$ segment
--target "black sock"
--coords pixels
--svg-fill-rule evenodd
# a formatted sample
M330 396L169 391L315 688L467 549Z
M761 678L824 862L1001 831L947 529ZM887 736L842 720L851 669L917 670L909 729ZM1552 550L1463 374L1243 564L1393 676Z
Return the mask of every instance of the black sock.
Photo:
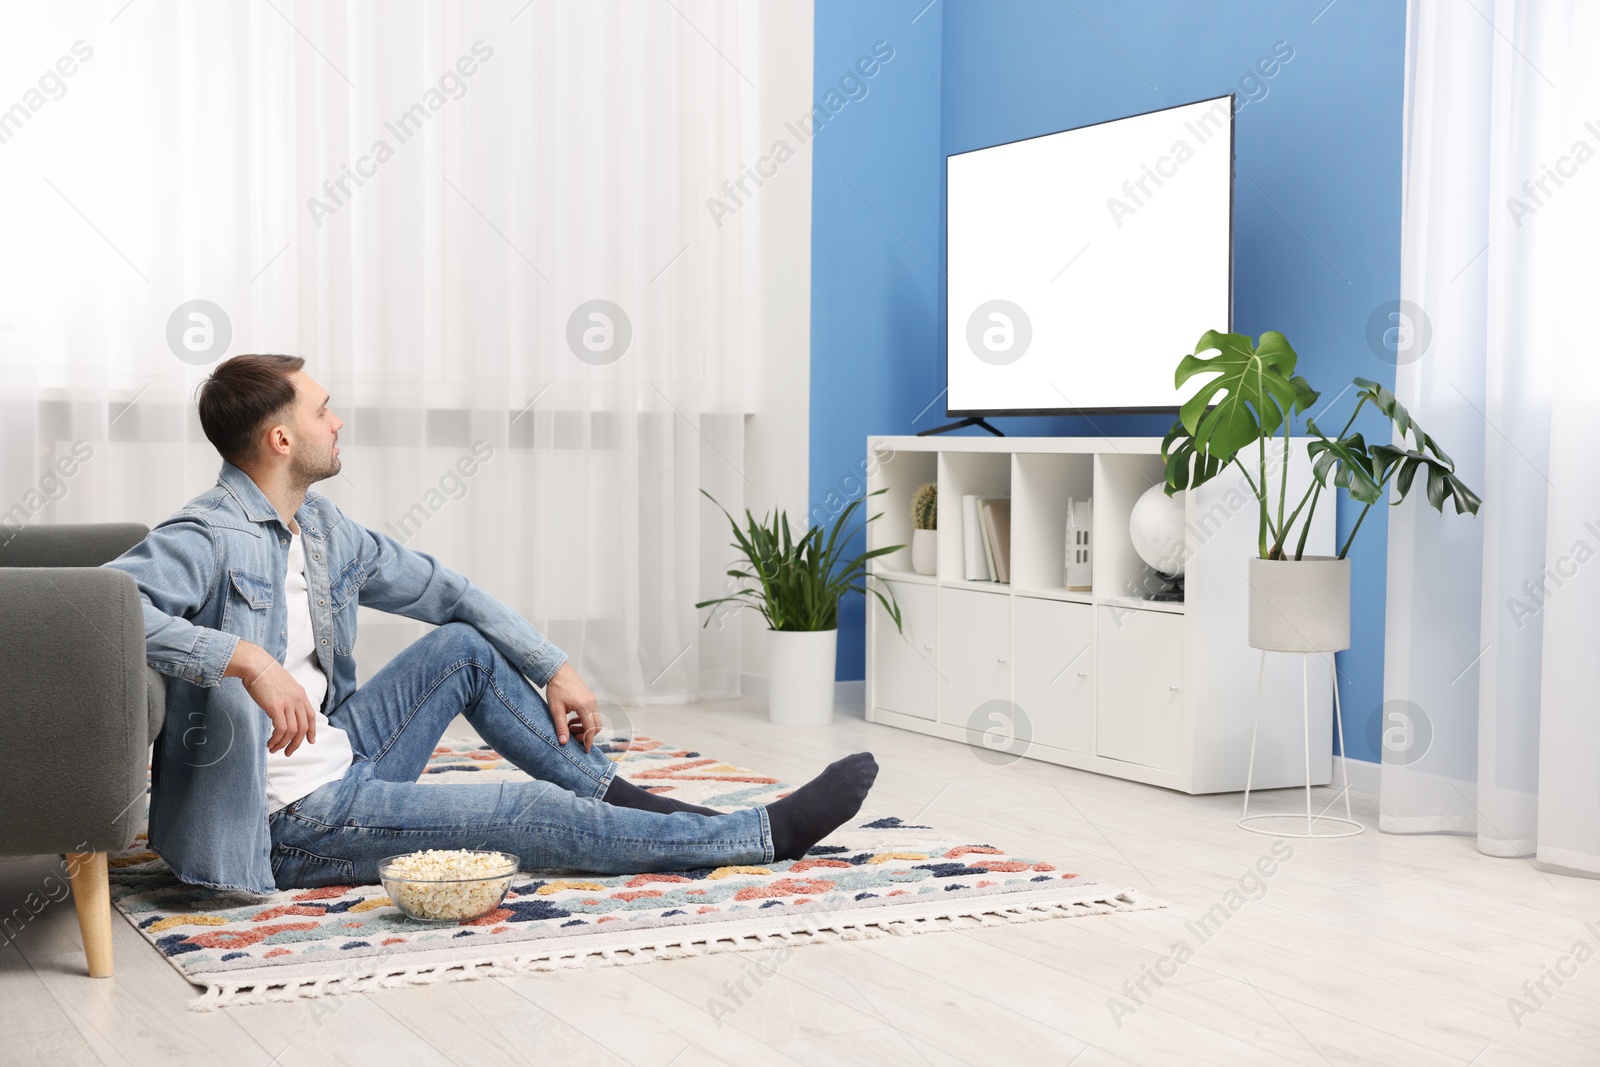
M725 814L712 808L696 805L652 793L619 776L614 776L602 800L612 805L667 814L681 812L710 816Z
M773 839L775 860L800 859L815 844L856 815L876 778L878 766L871 754L863 752L848 756L830 765L814 779L783 798L766 806Z

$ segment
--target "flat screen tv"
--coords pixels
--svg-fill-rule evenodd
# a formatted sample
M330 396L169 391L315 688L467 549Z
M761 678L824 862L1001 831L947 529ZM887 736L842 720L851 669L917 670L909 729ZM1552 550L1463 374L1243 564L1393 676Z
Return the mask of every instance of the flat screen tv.
M1174 411L1200 383L1174 388L1173 369L1207 329L1231 330L1233 99L1230 95L947 156L947 415L962 416Z

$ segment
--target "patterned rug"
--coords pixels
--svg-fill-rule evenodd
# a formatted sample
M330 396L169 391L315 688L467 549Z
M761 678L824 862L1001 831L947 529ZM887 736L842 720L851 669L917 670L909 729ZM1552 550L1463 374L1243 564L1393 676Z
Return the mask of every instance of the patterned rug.
M545 872L519 875L500 909L474 922L443 927L410 921L394 907L380 885L337 886L259 896L185 885L138 839L133 848L110 857L113 904L186 979L206 991L189 1005L194 1010L597 964L621 964L702 954L1165 907L1132 889L1112 890L1081 874L1006 853L990 844L958 840L892 816L865 813L795 862L605 877ZM625 777L650 790L729 810L782 797L788 787L775 779L640 736L605 747ZM486 746L437 747L422 781L517 780L524 774Z

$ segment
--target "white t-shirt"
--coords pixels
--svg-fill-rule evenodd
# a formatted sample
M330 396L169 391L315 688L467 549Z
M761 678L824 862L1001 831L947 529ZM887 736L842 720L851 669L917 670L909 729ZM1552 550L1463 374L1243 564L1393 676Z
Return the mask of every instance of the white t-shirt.
M316 657L302 540L297 532L291 537L285 585L287 604L287 644L283 666L305 690L310 703L316 710L316 742L303 741L292 757L281 751L267 753L267 801L269 813L302 798L323 784L340 779L351 766L353 754L346 732L332 726L321 710L327 691L327 679Z

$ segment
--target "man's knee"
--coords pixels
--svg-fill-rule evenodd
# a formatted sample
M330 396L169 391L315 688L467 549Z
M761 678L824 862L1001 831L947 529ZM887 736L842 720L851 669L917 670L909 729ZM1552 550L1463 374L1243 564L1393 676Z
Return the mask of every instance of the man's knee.
M455 657L472 660L497 676L503 674L511 678L521 678L519 670L485 634L470 623L455 621L443 625L436 631Z
M475 654L487 661L495 652L494 646L475 626L465 622L455 621L439 626L435 632L435 640L443 642L465 654Z

